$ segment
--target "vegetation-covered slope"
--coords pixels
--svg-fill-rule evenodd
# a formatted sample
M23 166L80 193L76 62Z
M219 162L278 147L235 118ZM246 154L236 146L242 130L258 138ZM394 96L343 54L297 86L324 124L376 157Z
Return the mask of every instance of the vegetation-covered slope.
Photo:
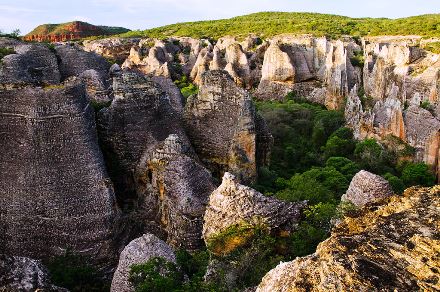
M85 22L77 21L65 23L59 24L46 24L40 25L33 30L25 36L25 39L30 40L46 41L47 40L54 41L70 39L75 39L93 36L103 36L119 34L129 32L129 30L125 28L119 27L97 26Z
M431 14L398 19L372 18L353 18L342 16L313 13L264 12L220 20L179 23L141 31L133 31L123 34L123 36L142 36L162 38L172 36L187 36L197 38L207 37L212 38L217 38L228 35L240 36L247 35L251 33L267 37L285 33L304 34L312 34L318 36L324 36L337 37L343 35L361 36L370 35L420 35L428 37L435 36L440 36L440 14Z

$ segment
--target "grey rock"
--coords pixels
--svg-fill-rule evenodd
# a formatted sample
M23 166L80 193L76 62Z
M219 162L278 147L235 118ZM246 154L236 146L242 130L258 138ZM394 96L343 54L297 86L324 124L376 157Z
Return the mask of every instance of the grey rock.
M215 188L210 172L193 158L190 145L186 144L175 134L169 136L152 151L145 153L137 170L137 189L139 194L144 197L144 206L149 212L148 220L155 220L166 233L167 243L177 249L196 250L203 246L202 235L202 222L209 196Z
M144 234L143 236L132 241L125 247L120 256L119 263L113 277L110 291L115 292L132 292L134 289L129 281L129 272L132 265L144 263L155 257L161 257L171 262L175 262L176 260L173 250L164 242L153 235L149 234Z
M113 256L113 226L118 216L113 187L106 170L102 154L98 144L93 110L90 105L84 86L78 79L74 79L54 88L26 88L0 91L0 173L0 234L0 250L8 254L44 259L60 254L69 249L73 252L89 256L92 262L108 264Z
M51 284L49 275L47 270L40 261L35 260L23 257L15 257L3 255L0 255L0 291L4 292L25 291L43 291L62 292L66 292L69 290L58 287Z
M249 187L239 184L235 176L229 173L225 173L222 183L211 195L204 219L203 236L207 243L217 235L224 231L229 227L243 225L257 227L262 227L272 231L276 230L293 231L300 221L302 210L307 204L303 202L292 203L265 196Z
M57 63L57 60L53 52L52 52L45 46L40 44L24 45L21 44L14 47L16 54L7 55L2 60L0 64L0 83L2 87L13 86L23 86L28 84L39 85L52 85L60 83L60 74Z
M263 152L267 151L267 145L260 147L257 143L259 135L270 137L268 133L264 134L267 128L256 128L264 124L257 122L257 115L249 93L236 85L227 72L214 70L203 74L198 95L189 98L185 107L184 119L187 132L196 151L203 163L213 172L216 177L221 177L225 171L230 171L237 175L242 181L247 182L255 181L257 173L257 157L266 157Z
M368 203L391 196L394 194L388 182L383 178L379 176L366 171L362 170L354 176L346 193L342 196L341 200L350 202L357 206L363 206Z

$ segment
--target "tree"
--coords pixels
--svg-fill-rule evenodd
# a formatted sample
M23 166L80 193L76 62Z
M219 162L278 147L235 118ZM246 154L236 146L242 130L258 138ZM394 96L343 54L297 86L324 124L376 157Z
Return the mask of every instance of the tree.
M436 180L435 176L433 174L429 168L425 163L408 163L403 169L401 178L406 187L409 187L415 185L427 186L431 186L435 184Z

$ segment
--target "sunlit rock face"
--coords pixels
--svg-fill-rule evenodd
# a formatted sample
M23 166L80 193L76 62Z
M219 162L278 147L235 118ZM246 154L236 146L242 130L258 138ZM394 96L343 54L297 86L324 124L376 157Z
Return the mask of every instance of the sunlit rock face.
M440 289L438 273L440 267L438 257L440 247L438 226L440 222L439 212L440 208L440 189L438 185L432 188L411 188L405 191L404 196L394 196L368 205L352 217L347 217L333 229L331 237L319 245L315 253L309 256L298 258L291 262L281 263L264 277L257 290L258 292L275 291L410 291L420 290L433 291Z
M296 228L301 218L301 210L306 206L306 202L291 203L268 197L247 186L241 185L235 176L229 173L225 173L222 183L210 196L208 206L204 217L203 236L207 245L213 248L213 252L219 254L231 252L236 247L244 244L246 240L245 236L237 241L237 246L234 245L235 238L231 238L231 244L225 243L217 249L212 242L216 237L232 227L240 227L252 229L255 228L262 228L269 231L280 232L291 232Z
M357 206L362 206L370 202L384 198L393 195L393 192L388 182L382 177L363 170L354 176L346 193L342 196L341 200L343 201L352 203Z

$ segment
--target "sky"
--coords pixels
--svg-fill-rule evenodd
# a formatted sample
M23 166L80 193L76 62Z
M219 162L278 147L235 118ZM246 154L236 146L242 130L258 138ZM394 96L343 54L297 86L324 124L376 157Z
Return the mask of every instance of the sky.
M97 25L121 26L131 29L145 29L179 22L228 18L251 13L265 11L310 12L328 13L356 17L380 17L395 18L432 13L440 13L440 0L293 0L140 0L73 0L69 1L43 0L0 0L0 29L4 32L10 32L14 29L20 29L22 34L26 34L39 24L48 23L61 23L76 20L85 21Z

